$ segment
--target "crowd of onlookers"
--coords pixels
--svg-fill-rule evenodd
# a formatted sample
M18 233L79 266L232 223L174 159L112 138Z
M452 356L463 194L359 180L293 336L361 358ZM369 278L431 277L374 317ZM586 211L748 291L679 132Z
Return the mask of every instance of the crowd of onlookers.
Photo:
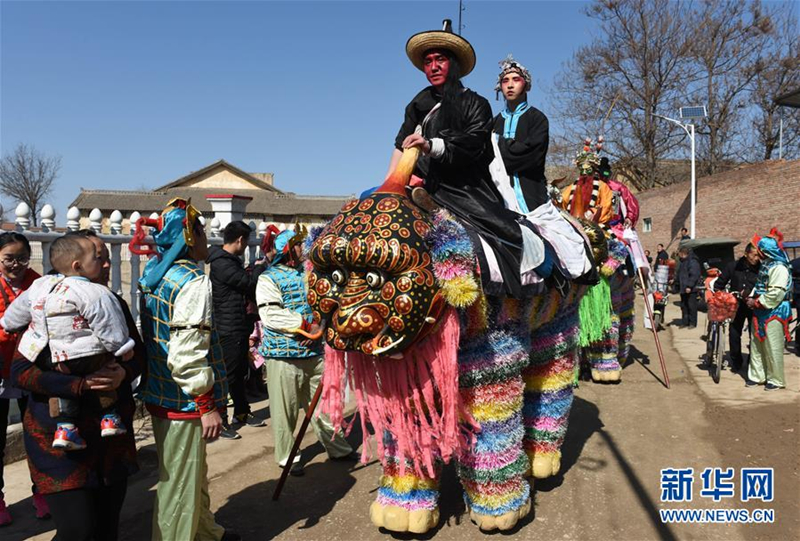
M36 517L54 519L59 539L116 539L129 476L138 470L133 430L136 392L150 413L159 459L159 480L154 511L152 539L238 538L215 523L209 504L205 444L219 438L238 439L240 426L263 427L266 421L252 413L245 386L248 378L264 378L270 399L270 423L275 440L275 461L281 466L287 466L299 410L309 403L321 379L323 365L321 329L313 322L306 295L303 267L304 230L268 231L260 247L261 259L245 269L242 259L250 240L251 228L239 220L224 228L222 246L208 249L204 232L189 202L178 202L154 222L152 253L139 284L142 300L138 327L125 300L108 289L110 262L107 245L90 230L69 233L53 242L49 256L54 269L43 277L30 268L31 248L26 236L13 232L0 234L0 527L13 521L2 497L2 461L10 401L16 399L21 411ZM784 388L783 351L792 318L790 302L800 303L800 258L790 262L777 231L751 240L741 257L722 268L712 288L738 293L738 307L730 322L730 370L744 374L747 386L763 385L768 390ZM690 249L680 244L673 285L680 294L681 317L678 326L696 328L698 301L704 269ZM313 418L312 427L332 459L354 460L353 449L325 418ZM660 243L655 256L654 267L670 264L670 256ZM750 335L749 360L743 354L742 337L746 326ZM303 475L303 464L296 456L289 469L293 475ZM228 399L234 411L228 416ZM207 262L207 274L199 265Z
M125 300L108 289L110 261L107 245L91 231L71 232L53 242L49 256L54 269L43 277L30 268L31 248L25 236L11 231L0 236L0 527L13 522L4 500L2 461L11 400L17 400L21 413L36 516L54 519L58 539L116 539L129 476L138 470L133 428L136 396L144 402L150 415L159 458L159 478L153 520L152 539L239 538L215 523L209 504L205 445L218 438L239 439L240 426L265 427L266 421L252 413L246 388L247 378L264 378L270 399L270 420L275 439L275 459L282 467L288 460L300 408L307 406L321 379L323 362L321 332L313 322L304 289L302 231L269 229L260 247L261 259L246 269L242 261L252 230L242 221L231 222L224 229L222 246L208 249L204 232L189 202L179 202L151 224L154 242L144 253L158 254L148 261L139 284L142 297L139 327L135 322ZM333 460L354 460L358 456L324 418L315 418L311 425ZM290 473L303 476L303 466L296 456Z
M747 243L743 255L719 268L708 268L715 260L702 264L692 250L683 241L690 239L683 228L675 256L677 269L671 280L673 291L680 294L681 319L673 324L680 328L696 328L698 324L698 306L701 293L708 283L715 292L725 291L733 293L738 301L735 313L730 319L728 328L729 354L727 363L731 371L742 375L748 387L763 385L768 391L785 387L783 356L785 345L794 339L796 355L800 356L800 329L797 324L800 314L800 258L791 259L783 248L782 235L775 230L763 237L756 236ZM655 261L647 250L648 261L654 266L673 264L663 244L658 244ZM745 331L749 333L749 355L743 355L742 336ZM704 275L710 279L704 284ZM792 315L792 308L798 315Z

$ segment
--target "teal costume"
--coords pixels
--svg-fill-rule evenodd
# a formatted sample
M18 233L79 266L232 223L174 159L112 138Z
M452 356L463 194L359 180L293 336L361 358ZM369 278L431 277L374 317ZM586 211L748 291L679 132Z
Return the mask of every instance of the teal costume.
M277 285L281 292L283 301L281 307L299 314L310 324L312 320L312 311L306 296L304 276L300 270L280 264L274 264L261 275L267 276ZM264 358L307 358L322 355L322 342L316 342L310 346L301 345L301 341L305 341L305 338L287 334L263 327L262 332L262 341L258 351Z
M157 285L154 291L144 296L142 316L142 334L146 347L149 371L144 394L144 402L171 410L183 412L196 412L197 408L194 398L186 394L173 379L167 364L168 346L170 338L170 324L175 298L184 285L203 274L195 262L186 260L174 262ZM207 358L208 362L214 373L215 379L213 394L217 409L225 408L227 389L226 372L219 340L216 329L212 329L211 344Z
M751 352L747 378L757 383L767 383L769 387L785 387L783 356L785 341L789 339L788 325L791 318L791 309L792 277L787 255L781 248L779 243L775 238L765 237L758 242L758 249L764 258L754 290L758 303L753 312L751 339Z

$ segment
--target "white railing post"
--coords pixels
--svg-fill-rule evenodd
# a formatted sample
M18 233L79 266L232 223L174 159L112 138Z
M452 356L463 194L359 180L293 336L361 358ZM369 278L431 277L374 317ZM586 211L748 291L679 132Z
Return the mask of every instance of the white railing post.
M68 230L73 231L78 231L80 228L80 210L74 206L69 208L66 215L67 219L66 225Z
M15 210L15 216L16 230L19 232L23 232L27 230L30 225L30 221L31 211L29 206L25 202L20 202L17 206Z
M249 243L246 251L244 261L246 265L249 264L251 265L255 263L256 259L257 251L257 244L253 245L251 240L255 237L257 240L258 236L257 227L256 223L252 219L248 222L251 232L250 238L251 243Z
M210 236L213 237L219 237L221 230L221 223L219 219L215 216L211 221Z
M42 233L51 233L55 228L55 211L51 204L45 204L42 208L40 212L41 229ZM42 269L45 274L49 272L52 268L50 260L50 248L52 244L52 241L46 240L42 240L40 244L42 256Z
M138 282L140 275L140 256L130 252L130 274L131 278L130 291L130 297L131 301L130 306L132 315L134 320L138 320L139 308L139 297ZM130 217L130 235L133 236L136 232L136 223L141 216L141 213L134 211Z
M267 221L262 221L258 227L258 231L257 236L259 243L257 251L257 255L256 259L262 258L264 254L261 253L261 244L266 233L268 226Z
M41 228L42 232L50 232L55 229L55 219L56 213L52 205L46 203L42 208L40 212L40 216Z
M135 230L136 226L136 222L141 218L141 214L137 211L135 211L130 215L129 222L129 227L130 235L134 235Z
M111 279L112 283L111 290L122 296L122 280L121 257L121 251L122 247L121 243L111 243L110 247L111 259ZM119 210L114 210L110 217L110 229L111 235L120 235L122 231L122 226L123 216Z
M205 230L207 226L207 221L205 217L201 215L197 218ZM198 261L196 262L199 268L204 272L205 272L205 261ZM213 232L213 222L213 220L211 226ZM209 245L210 247L210 242Z
M89 215L90 224L90 228L98 234L102 232L102 223L103 217L102 213L98 208L94 208Z

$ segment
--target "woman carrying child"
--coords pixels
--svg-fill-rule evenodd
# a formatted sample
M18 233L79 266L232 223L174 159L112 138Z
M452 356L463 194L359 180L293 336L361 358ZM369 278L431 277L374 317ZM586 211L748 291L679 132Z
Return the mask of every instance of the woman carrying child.
M127 489L127 478L138 470L133 430L115 437L101 438L100 424L104 414L95 392L117 391L116 410L126 427L132 427L135 406L130 385L140 375L143 357L143 345L127 304L117 296L127 322L129 335L135 342L133 358L123 363L112 362L86 377L54 371L43 371L34 363L18 355L12 367L12 378L18 388L32 392L24 421L25 445L34 482L38 491L44 495L55 521L58 540L89 539L115 540L118 536L119 517ZM48 402L51 397L77 399L80 403L79 414L75 422L86 442L86 449L68 452L51 447L58 420L51 417ZM92 241L103 270L93 283L108 284L109 255L105 244L91 232L79 232ZM51 354L47 348L39 356L49 360Z

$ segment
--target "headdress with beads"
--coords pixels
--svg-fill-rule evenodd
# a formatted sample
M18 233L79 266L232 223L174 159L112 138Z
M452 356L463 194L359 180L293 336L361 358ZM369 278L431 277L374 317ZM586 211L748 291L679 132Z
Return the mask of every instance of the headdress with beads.
M604 139L602 135L600 135L596 143L591 138L587 137L584 141L584 144L581 150L577 152L574 161L574 163L582 172L586 170L595 169L600 166L600 161L599 152L602 152Z
M513 58L512 54L508 54L506 58L499 62L501 70L495 87L496 95L498 99L502 89L501 88L502 79L509 73L514 72L523 77L526 83L525 90L527 92L531 90L532 79L529 70Z

